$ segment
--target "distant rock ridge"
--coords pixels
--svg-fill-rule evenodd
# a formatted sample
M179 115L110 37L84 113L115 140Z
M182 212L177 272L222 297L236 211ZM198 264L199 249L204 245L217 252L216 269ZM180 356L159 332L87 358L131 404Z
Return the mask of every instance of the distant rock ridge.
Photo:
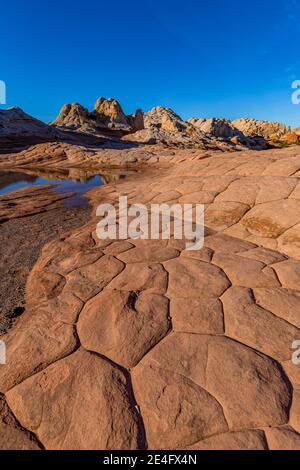
M13 149L22 149L27 146L45 142L50 142L56 140L57 130L49 126L43 122L28 115L18 107L14 107L3 110L0 110L0 153L5 153L9 152Z
M184 147L234 149L250 148L255 150L267 148L271 145L288 145L300 142L300 131L294 133L290 127L280 123L263 121L250 118L243 118L232 121L222 118L191 118L185 121L171 109L161 106L157 106L146 112L139 109L134 114L126 115L118 101L112 98L101 98L97 100L92 112L78 104L64 105L59 115L52 125L59 127L63 127L88 133L95 133L103 131L103 128L121 131L125 141L142 143L147 144L162 143L169 146Z
M173 110L158 106L145 113L140 111L131 117L131 123L134 132L123 137L123 140L152 144L157 143L162 143L169 146L204 148L217 148L223 150L240 149L247 148L260 149L269 148L267 143L262 137L247 137L238 129L233 126L229 120L216 118L210 119L202 119L192 118L187 121L183 121ZM138 127L135 123L138 115L139 116Z
M46 124L39 120L34 118L27 114L21 109L18 107L12 107L5 110L0 109L0 138L12 138L18 136L28 137L37 136L43 139L47 139L55 136L55 130Z
M57 118L49 125L31 117L18 108L13 108L6 110L0 110L0 136L9 140L12 135L14 139L37 138L43 140L64 139L64 130L77 135L78 139L90 136L97 138L109 136L128 143L149 144L159 143L172 147L230 150L242 150L246 148L257 150L280 146L300 144L300 128L293 130L288 126L275 122L262 121L251 118L243 118L232 121L222 118L191 118L185 121L171 109L161 106L157 106L146 112L139 109L133 114L126 115L118 101L112 98L108 98L98 97L92 112L78 103L64 104Z

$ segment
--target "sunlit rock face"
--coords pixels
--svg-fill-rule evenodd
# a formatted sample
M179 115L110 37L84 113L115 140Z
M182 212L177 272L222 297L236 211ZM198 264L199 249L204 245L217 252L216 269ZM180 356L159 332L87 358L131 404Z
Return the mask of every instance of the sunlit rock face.
M229 120L221 118L214 118L204 119L196 118L192 118L188 120L189 123L203 131L204 133L212 135L216 137L231 138L236 136L241 138L244 137L242 132L239 129L235 128Z
M107 99L102 97L97 99L93 110L91 113L88 109L77 103L63 105L59 114L55 120L51 124L58 127L62 127L83 132L92 133L96 133L107 129L129 131L132 129L126 116L117 100L111 98Z
M111 128L116 128L125 130L129 130L131 129L127 118L123 111L121 106L118 101L112 98L107 99L102 97L97 99L94 108L94 115L97 122L101 123Z
M254 136L256 135L261 136L268 140L274 138L274 136L280 137L285 134L291 131L290 127L280 123L276 122L271 122L253 119L254 118L241 118L232 122L233 126L241 131L244 135L249 136Z

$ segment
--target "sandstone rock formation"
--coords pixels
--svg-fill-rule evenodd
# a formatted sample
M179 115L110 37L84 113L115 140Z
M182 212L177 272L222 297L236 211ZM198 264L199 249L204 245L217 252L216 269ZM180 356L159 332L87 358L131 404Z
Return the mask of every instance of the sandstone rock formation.
M237 150L245 147L264 148L265 144L262 140L258 142L245 138L240 131L233 129L229 132L222 120L215 120L213 125L201 127L197 119L192 122L185 122L171 109L160 106L154 108L147 112L137 110L135 114L126 116L118 102L111 98L99 98L96 102L93 113L77 104L64 105L59 115L52 124L59 129L67 129L79 131L85 133L103 136L104 130L118 131L124 134L123 141L145 144L152 144L161 143L167 146L187 148L211 148L225 150Z
M248 135L244 133L236 127L234 125L231 121L221 118L212 118L206 119L192 118L187 121L200 130L206 135L215 137L221 139L225 139L229 142L237 146L244 146L248 148L257 149L257 150L267 148L267 143L263 136L259 134L257 135Z
M240 150L243 146L249 148L258 150L268 148L268 146L285 146L299 144L299 136L296 129L292 131L290 127L279 123L273 122L261 121L254 119L238 119L232 122L226 119L218 118L191 118L184 122L173 110L158 106L145 113L139 110L136 114L127 117L132 128L135 132L124 137L124 140L150 144L161 142L169 146L173 146L204 148L219 148L224 150L234 148Z
M136 164L147 163L135 178L93 189L89 195L95 211L100 202L108 202L117 206L119 195L127 195L129 204L142 203L149 208L151 203L202 202L205 207L205 237L203 250L186 251L185 240L98 239L95 228L99 218L93 215L87 224L46 245L27 282L26 295L26 311L11 330L1 338L7 345L7 364L0 367L0 388L6 407L5 413L15 417L20 426L17 435L12 427L5 427L13 445L29 448L35 440L48 449L137 449L300 449L300 390L299 367L292 363L292 342L300 339L300 216L297 204L300 197L300 152L297 146L267 151L215 152L210 150L164 149L159 146L149 146L145 149L118 150L97 149L91 156L93 162L115 162L117 158L129 159ZM64 149L65 158L56 159L56 165L65 165L69 158L84 168L88 158L81 149ZM28 162L39 152L36 148L28 152ZM26 153L22 152L22 163L26 166Z
M19 424L11 412L3 396L0 395L0 450L40 450L41 448L39 444L34 437Z
M93 113L79 104L65 104L57 117L52 123L53 126L72 129L85 133L92 133L97 134L106 129L112 129L126 131L131 130L131 126L120 105L116 100L111 98L107 99L103 98L98 98L95 104Z
M152 127L146 128L127 135L121 140L128 142L137 142L143 144L163 144L169 147L194 148L201 148L203 149L211 147L217 149L218 147L218 141L211 142L211 138L207 137L203 133L195 131L192 135L189 133L182 131L170 131L154 126ZM219 148L227 146L220 138ZM228 145L226 149L233 148L233 145Z
M142 110L141 109L137 109L135 113L133 114L128 115L127 118L129 124L133 131L139 131L143 129L144 129L144 114Z
M126 130L131 130L127 118L124 113L120 105L117 100L111 98L107 99L101 97L97 99L94 109L94 114L96 121L108 127Z
M171 109L158 106L145 113L139 112L138 115L130 117L133 129L137 131L125 136L122 140L151 144L158 143L162 143L168 146L172 146L186 148L211 148L223 150L240 150L244 148L262 149L267 148L267 144L262 136L255 136L247 137L238 129L233 126L228 120L222 119L200 119L192 118L185 122L175 113Z
M280 123L276 122L271 122L258 120L251 118L241 118L236 120L232 121L232 125L236 128L240 130L245 136L261 136L268 140L274 140L275 138L279 138L285 134L291 131L290 127Z
M48 142L54 140L56 136L55 130L50 127L41 121L30 116L16 106L5 110L0 109L0 149L4 147L19 146L22 144L31 144L38 142L46 141Z
M187 130L190 126L186 123L172 110L161 106L157 106L144 114L144 129L152 128L161 129L172 132L182 132Z
M93 450L104 448L109 449L137 449L139 444L139 429L137 412L132 404L132 398L128 392L127 377L116 367L94 355L82 350L79 350L70 356L59 361L40 373L35 375L16 387L7 394L8 403L15 412L25 427L38 434L48 449L76 449L86 448ZM59 425L55 411L60 402L65 403L61 410L61 420ZM68 389L68 397L64 394ZM77 411L74 415L74 406Z
M196 118L192 118L188 120L188 122L199 129L206 134L212 135L216 137L230 138L235 137L244 138L243 133L239 129L235 128L229 120L217 118L204 119Z
M293 131L283 135L278 139L275 139L274 141L275 145L277 141L278 144L282 144L283 146L296 145L300 144L300 134L294 131Z
M293 133L294 133L299 136L300 136L300 127L293 129Z
M56 140L62 142L84 143L97 145L102 143L120 145L124 142L142 144L155 144L160 143L169 147L229 150L242 150L248 148L256 150L300 144L297 128L293 132L290 127L279 123L262 121L254 119L238 119L232 122L226 119L214 118L209 119L201 118L192 118L185 122L172 109L158 106L146 112L139 109L133 114L126 116L119 102L112 98L100 98L95 102L94 110L90 111L77 103L64 105L56 119L49 126L27 115L19 107L0 111L0 127L1 147L44 141Z
M223 150L236 150L247 144L246 139L234 142L230 141L227 135L221 135L221 132L217 135L213 133L211 128L202 130L199 126L195 126L193 122L184 122L173 110L158 106L145 113L140 112L130 119L134 129L138 130L123 137L123 141L133 142L137 142L145 144L154 144L161 143L169 147L196 148L204 149L211 148Z
M59 207L61 201L74 195L74 193L68 192L70 193L59 194L53 191L53 187L50 185L40 185L35 187L29 187L21 188L11 193L0 195L0 224L12 218L18 218L39 213Z
M52 124L57 126L61 126L73 129L79 129L84 130L87 132L94 131L95 123L92 119L88 110L79 104L75 103L76 104L65 104L62 108L59 114L55 120Z

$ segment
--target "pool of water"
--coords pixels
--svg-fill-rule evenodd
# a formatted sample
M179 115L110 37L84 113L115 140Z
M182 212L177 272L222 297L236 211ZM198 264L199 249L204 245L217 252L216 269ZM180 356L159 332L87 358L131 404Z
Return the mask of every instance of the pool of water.
M73 192L75 195L65 200L63 204L68 206L81 205L88 205L88 200L84 195L92 188L123 179L127 177L129 173L114 169L107 172L91 171L83 170L75 168L66 170L56 170L34 169L26 170L22 169L18 170L0 170L0 195L9 193L21 188L50 184L53 185L53 190L62 193L66 193Z

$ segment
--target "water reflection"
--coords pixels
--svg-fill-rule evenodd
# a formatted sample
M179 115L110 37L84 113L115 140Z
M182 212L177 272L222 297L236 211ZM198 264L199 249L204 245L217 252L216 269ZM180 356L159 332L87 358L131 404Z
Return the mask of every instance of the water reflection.
M84 205L88 204L88 200L84 196L85 193L94 187L116 182L127 177L132 172L116 169L103 170L95 169L83 169L79 168L59 169L40 168L36 169L17 169L0 171L0 194L6 194L20 188L49 184L54 185L53 189L61 193L66 192L72 192L77 193L72 197L67 199L65 205Z

